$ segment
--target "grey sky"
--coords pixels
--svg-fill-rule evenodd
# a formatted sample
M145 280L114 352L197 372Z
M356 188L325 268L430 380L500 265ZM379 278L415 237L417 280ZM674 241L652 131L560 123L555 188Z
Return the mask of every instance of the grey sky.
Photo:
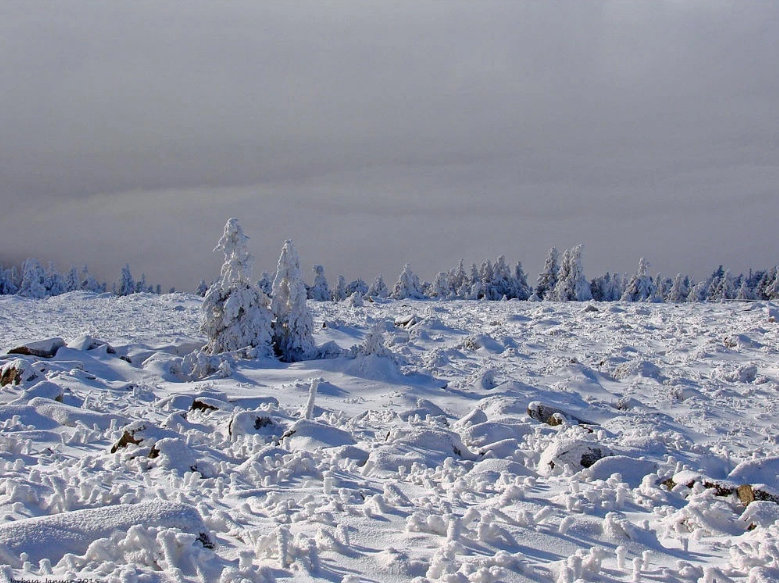
M115 280L124 262L153 282L186 290L217 274L221 258L211 252L228 217L239 217L257 258L257 271L273 268L284 238L294 238L308 279L312 263L323 263L329 276L394 279L407 260L422 277L432 279L438 270L503 254L511 261L521 260L534 280L549 247L584 243L586 274L634 270L641 255L666 276L681 271L701 277L722 263L736 271L778 264L776 224L779 208L779 2L757 1L385 2L48 2L0 0L0 263L30 257L54 261L61 270L85 262L104 279Z

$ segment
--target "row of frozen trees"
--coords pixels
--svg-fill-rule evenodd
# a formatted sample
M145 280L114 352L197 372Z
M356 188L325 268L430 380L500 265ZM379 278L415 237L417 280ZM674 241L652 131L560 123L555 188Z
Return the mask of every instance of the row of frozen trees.
M313 285L308 288L308 299L320 301L330 300L339 301L357 295L370 297L402 299L449 299L494 300L513 299L535 301L581 301L678 302L695 302L737 300L762 300L779 299L779 269L735 275L721 266L707 278L697 282L687 275L679 274L674 278L664 278L661 274L650 276L648 263L642 257L635 274L608 273L590 280L585 277L582 261L582 245L567 250L560 256L556 248L550 249L545 264L534 285L529 284L520 261L512 269L502 255L494 263L487 259L479 266L473 264L467 270L461 260L458 266L449 271L441 271L432 283L420 281L407 263L392 289L388 288L381 275L370 286L360 279L347 284L339 274L335 288L329 288L322 265L315 265ZM270 279L265 273L259 285Z
M432 283L421 281L407 263L393 286L388 286L380 274L370 285L359 278L348 283L340 274L332 286L328 283L323 265L314 265L312 286L305 285L307 298L317 301L342 301L348 298L358 302L363 298L426 299L479 299L493 300L512 299L536 301L586 301L592 299L599 301L696 302L735 300L764 300L779 299L779 268L735 275L721 266L708 277L697 282L683 273L671 278L649 274L649 265L642 257L635 274L607 273L590 280L586 279L582 264L582 245L567 250L560 256L554 247L549 251L543 270L531 285L520 261L512 268L501 255L494 263L487 259L479 266L473 264L467 269L461 260L456 268L439 273ZM108 285L97 281L89 272L86 266L80 271L74 267L62 275L50 264L47 270L36 259L27 259L20 271L14 266L5 269L0 266L0 294L14 294L34 298L41 298L79 290L101 293L108 291ZM119 281L110 287L117 296L136 293L161 293L161 286L148 285L144 274L135 281L127 264L122 270ZM266 295L273 296L273 286L276 274L264 272L257 284ZM210 286L202 279L195 292L204 297Z
M21 272L14 266L6 268L0 267L0 295L18 295L37 299L59 295L74 291L86 291L98 293L104 293L108 291L108 283L96 280L85 265L81 271L74 267L64 274L57 271L51 262L46 270L37 259L26 259L22 265ZM138 293L161 293L161 285L149 285L144 274L136 281L131 274L129 265L125 265L121 271L120 280L112 285L110 292L122 296Z

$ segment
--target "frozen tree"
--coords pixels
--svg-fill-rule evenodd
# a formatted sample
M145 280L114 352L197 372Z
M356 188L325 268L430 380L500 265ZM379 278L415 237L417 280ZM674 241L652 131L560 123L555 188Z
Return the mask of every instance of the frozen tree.
M346 285L345 290L345 294L348 298L352 297L355 293L363 297L368 293L369 286L362 279L358 278Z
M440 271L437 275L432 285L432 288L430 293L431 297L445 300L449 298L451 294L449 275L446 271Z
M47 292L46 287L46 275L40 263L35 259L26 259L23 265L22 272L22 281L18 291L18 295L37 299L44 298Z
M587 301L592 299L590 286L585 277L581 258L583 246L579 245L565 251L560 266L557 278L557 282L551 294L551 299L558 301Z
M86 291L97 293L101 293L103 290L103 288L93 276L89 273L87 265L84 265L81 274L81 282L80 286L81 290Z
M331 296L329 288L324 272L324 267L321 265L313 265L314 279L313 284L308 291L308 298L316 301L327 301L331 299Z
M19 279L17 270L15 266L9 268L4 270L0 270L0 294L7 295L16 294L19 290Z
M687 302L705 302L706 300L708 289L710 285L708 281L702 281L695 284L691 287L689 292L687 296Z
M406 263L393 289L392 296L395 299L422 299L424 296L420 288L420 283L418 277L411 270L410 264Z
M488 287L488 298L495 300L499 300L504 297L509 298L515 297L515 291L513 283L513 278L510 267L506 261L505 256L500 255L492 267L492 277L490 285Z
M73 265L66 275L65 280L65 288L67 292L77 291L80 287L78 271L76 267Z
M48 296L56 296L67 292L65 280L62 276L56 269L53 263L50 261L46 275L46 292Z
M651 300L655 291L655 287L651 278L648 274L649 263L642 257L639 261L638 269L629 282L622 296L622 301L635 302L643 302Z
M689 289L687 285L686 279L680 272L674 279L673 283L666 297L666 302L677 303L685 302L689 293Z
M129 264L126 264L121 271L121 277L116 293L120 296L126 296L135 293L136 286L130 271Z
M735 299L743 301L755 300L755 296L753 290L750 288L748 278L742 277L738 292L735 297Z
M779 299L779 269L775 269L775 275L773 279L770 284L764 290L764 294L766 299L771 300L775 299Z
M196 295L203 297L205 296L209 288L204 279L201 279L195 291Z
M274 317L273 328L274 347L282 360L290 362L302 360L309 356L314 350L313 329L313 319L306 302L307 295L300 271L298 255L291 240L287 240L282 248L273 285L273 294L271 309Z
M556 285L559 270L558 261L558 250L553 246L549 251L543 270L538 276L535 291L535 296L540 300L549 299Z
M527 280L527 276L523 269L521 261L520 263L519 261L515 267L513 282L513 297L523 301L528 300L532 292Z
M336 302L343 301L346 297L346 283L345 279L343 275L339 274L335 288L332 292L332 300Z
M458 267L450 272L449 277L449 282L451 290L456 297L464 298L467 294L470 287L470 282L466 271L464 267L464 262L462 258L459 261Z
M374 281L369 288L367 295L370 297L385 298L389 296L389 291L383 279L383 275L378 275Z
M270 296L272 293L272 287L273 281L275 277L275 271L272 275L267 271L263 271L259 280L257 283L258 287L267 295Z
M248 251L247 240L236 218L231 218L226 223L223 234L214 250L223 252L225 258L221 271L221 277L215 281L206 293L202 306L203 319L200 330L209 338L204 350L212 354L233 351L248 347L255 348L259 356L269 355L272 351L271 344L272 339L271 316L268 298L258 286L251 283L251 273L253 258Z

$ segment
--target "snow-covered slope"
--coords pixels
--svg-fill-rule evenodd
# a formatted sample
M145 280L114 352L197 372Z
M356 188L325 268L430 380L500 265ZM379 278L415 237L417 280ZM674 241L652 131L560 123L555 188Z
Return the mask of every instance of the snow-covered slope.
M411 581L750 581L779 581L779 357L779 325L770 316L777 307L766 303L668 305L575 303L380 301L363 306L313 301L316 343L332 358L287 364L272 360L227 359L212 377L190 381L183 375L182 358L205 342L198 332L200 298L182 294L117 297L74 293L40 301L0 296L0 346L3 354L30 341L58 337L68 343L51 358L19 354L0 358L0 488L0 579L90 578L109 581ZM374 330L383 330L389 355L366 354L344 353Z

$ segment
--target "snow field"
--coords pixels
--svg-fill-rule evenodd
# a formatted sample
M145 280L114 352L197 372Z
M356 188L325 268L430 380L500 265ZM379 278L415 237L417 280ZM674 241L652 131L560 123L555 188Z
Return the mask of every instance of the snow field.
M230 357L207 378L188 379L181 368L184 357L204 341L197 332L200 298L184 295L111 297L76 292L41 301L0 297L3 353L25 340L60 336L69 342L54 358L8 355L0 366L19 370L19 381L0 388L0 557L6 578L93 577L109 581L281 581L285 580L490 582L497 581L745 581L779 581L779 426L777 420L779 330L768 314L777 307L767 303L656 305L446 301L312 302L315 342L344 348L340 357L291 363Z

